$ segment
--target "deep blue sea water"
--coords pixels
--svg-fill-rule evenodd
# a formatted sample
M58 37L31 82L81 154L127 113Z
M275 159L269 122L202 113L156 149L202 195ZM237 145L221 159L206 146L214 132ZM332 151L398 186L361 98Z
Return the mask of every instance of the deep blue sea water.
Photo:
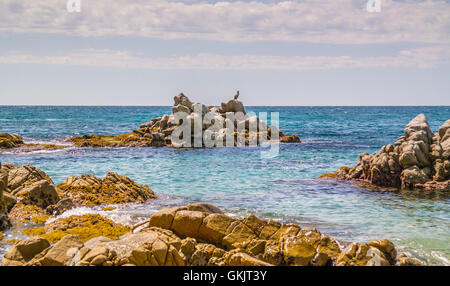
M450 116L450 107L247 107L247 111L262 112L280 112L280 129L289 134L298 134L302 140L302 144L281 144L279 155L272 159L263 159L260 155L261 148L228 148L176 150L171 148L70 148L62 150L27 153L0 152L0 161L23 165L28 163L43 169L58 185L68 176L90 173L103 177L108 171L115 171L130 177L139 183L148 185L161 196L156 200L143 205L132 205L106 214L113 219L127 223L146 217L161 207L191 202L209 202L221 208L231 215L241 216L250 213L267 218L295 222L306 227L315 227L322 232L346 241L366 241L379 238L389 238L402 250L431 264L450 264L450 214L449 193L385 192L369 190L333 180L316 180L320 174L333 171L344 165L353 166L361 152L377 152L381 146L393 142L403 134L404 126L419 113L425 113L434 133ZM150 119L171 112L171 107L66 107L0 106L0 131L21 134L27 142L62 142L69 137L85 134L117 134L129 132ZM95 211L87 208L80 208L64 215Z

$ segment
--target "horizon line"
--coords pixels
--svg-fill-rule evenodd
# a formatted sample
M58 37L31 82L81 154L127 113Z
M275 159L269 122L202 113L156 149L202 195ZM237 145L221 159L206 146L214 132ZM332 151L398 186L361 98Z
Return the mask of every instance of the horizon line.
M450 107L450 105L248 105L245 107ZM0 104L0 107L173 107L173 105L48 105L42 104L36 105L30 104L32 105L20 104ZM208 106L212 106L219 107L219 105L205 105Z

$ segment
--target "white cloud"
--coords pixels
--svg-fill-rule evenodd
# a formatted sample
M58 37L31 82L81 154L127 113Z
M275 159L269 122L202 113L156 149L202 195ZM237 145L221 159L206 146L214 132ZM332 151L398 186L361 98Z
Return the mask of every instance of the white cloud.
M366 0L318 0L290 1L274 3L248 2L219 2L212 4L202 2L190 3L159 0L144 1L140 0L82 0L82 13L67 13L65 0L28 1L24 0L0 0L0 32L53 33L87 36L128 35L171 39L188 38L227 41L295 41L350 44L404 42L450 43L450 3L443 1L402 1L382 0L382 9L380 13L368 13L365 9Z
M99 67L122 68L153 69L191 69L214 70L316 70L339 69L382 68L431 68L450 64L450 46L435 46L408 50L404 50L393 56L362 57L340 56L297 56L291 57L279 56L231 55L209 54L202 54L165 58L150 58L137 56L125 51L101 50L90 49L71 52L63 55L50 55L46 56L38 55L11 53L0 56L0 64L36 64Z

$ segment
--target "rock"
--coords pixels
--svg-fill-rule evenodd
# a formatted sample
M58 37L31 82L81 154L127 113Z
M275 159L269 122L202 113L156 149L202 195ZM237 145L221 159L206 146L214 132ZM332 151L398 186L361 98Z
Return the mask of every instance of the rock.
M17 203L16 203L9 213L9 218L14 222L25 222L44 223L49 217L45 211L43 211L45 210L34 205L30 205L24 204L21 202Z
M90 206L95 205L134 202L143 202L150 199L156 198L156 196L150 188L146 185L139 185L133 181L128 177L119 175L113 172L109 172L103 180L93 175L83 175L79 177L69 177L62 183L58 185L58 188L64 192L64 196L72 199L75 204Z
M402 254L400 254L395 261L395 266L423 266L423 262L422 264L418 259L414 258L407 257L406 255Z
M1 265L4 266L20 266L24 265L38 254L46 249L50 247L50 243L46 240L38 237L35 237L27 239L18 242L12 246L8 252L3 257Z
M280 137L280 142L285 143L301 143L301 142L300 138L296 135L290 135L288 136L284 136Z
M189 110L188 114L189 113L193 111L192 105L194 104L188 99L190 98L186 97L183 93L180 93L180 94L174 97L174 106L181 105L187 107Z
M49 206L46 209L46 213L50 215L59 215L66 211L71 209L75 207L75 205L72 200L73 199L68 198L64 198L60 200L59 200L57 204Z
M244 106L242 102L236 99L233 99L227 102L222 102L221 105L220 110L219 108L220 113L232 112L234 113L241 112L244 114L246 114Z
M82 241L87 241L95 237L103 236L111 239L115 239L127 233L132 229L129 226L118 224L109 219L97 214L88 214L80 216L75 215L65 218L60 218L42 227L27 229L21 232L24 234L29 235L38 235L52 242L57 241L68 235L76 235Z
M29 184L25 184L16 188L12 193L18 200L24 204L29 205L33 205L44 209L50 205L55 204L59 201L59 197L55 186L46 180L41 180L34 183Z
M188 114L190 114L191 111L190 108L184 105L179 104L174 106L173 105L172 112L174 114L178 112L182 112Z
M0 132L0 149L16 148L24 144L22 137L17 134L10 134L2 132Z
M403 136L400 136L395 144L383 146L377 154L370 155L366 153L362 153L358 158L358 162L354 168L341 169L335 172L337 180L358 180L367 182L374 186L413 189L440 189L445 190L448 184L446 183L450 178L450 162L448 159L450 142L446 134L449 133L450 119L444 123L436 134L433 134L426 119L425 115L419 114L406 125ZM445 150L449 150L448 154Z
M51 248L44 257L40 261L41 266L63 266L67 264L69 260L73 258L80 248L81 249L83 247L83 243L77 236L73 235L67 235L60 240L53 246Z
M11 193L4 192L3 195L3 202L6 209L6 212L10 212L13 207L14 207L17 202L18 201L16 197L10 194Z
M383 239L379 240L374 240L368 243L369 246L374 247L380 250L387 258L391 263L393 263L397 256L397 251L393 243L390 241L386 239Z
M50 184L54 184L50 178L46 173L39 169L29 164L22 166L15 165L10 163L3 163L0 169L8 173L8 188L11 193L15 191L19 187L24 187L24 185L28 185L43 180L47 180Z
M225 215L221 214L211 214L206 217L199 228L198 233L198 238L215 244L222 245L222 239L226 236L227 232L226 231L228 228L235 220Z
M336 265L339 266L389 266L390 264L386 257L386 253L383 253L379 248L373 247L368 244L353 243L348 246L344 250L337 259Z
M171 228L174 232L183 237L195 237L197 234L205 216L203 212L198 211L180 210L175 215L172 223Z

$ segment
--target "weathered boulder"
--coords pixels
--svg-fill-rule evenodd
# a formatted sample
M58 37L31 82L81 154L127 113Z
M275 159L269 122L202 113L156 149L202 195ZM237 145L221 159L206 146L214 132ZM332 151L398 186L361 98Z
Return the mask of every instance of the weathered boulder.
M67 235L53 245L48 251L42 258L35 262L37 265L48 266L62 266L66 265L69 260L73 258L78 251L83 247L83 242L77 236L73 235Z
M34 183L23 184L10 193L17 198L17 201L27 205L33 205L39 207L43 209L50 205L55 204L59 201L59 197L55 186L51 183L44 179Z
M450 151L449 146L450 120L447 120L441 127L438 133L433 134L424 114L419 114L406 125L403 136L399 137L397 141L394 145L389 144L381 148L379 153L371 155L364 153L360 154L356 166L352 168L342 168L335 172L335 177L339 180L355 180L366 181L375 186L414 189L437 189L450 190L447 182L450 178L450 163L449 159Z
M174 106L180 105L183 106L187 107L189 110L188 114L189 113L193 111L193 104L187 96L186 96L182 93L180 93L180 94L174 97Z
M23 265L33 259L36 255L40 253L49 247L50 247L50 243L46 240L42 238L36 237L26 239L18 242L14 244L4 256L3 256L1 264L3 266L18 266Z
M378 248L371 246L371 243L365 244L356 243L352 243L344 249L337 259L336 264L338 266L387 266L391 265L387 258L386 253L384 253Z
M58 185L58 188L63 192L63 196L71 199L75 204L91 206L93 205L122 203L135 202L143 202L150 199L156 198L156 196L152 190L146 185L140 185L136 183L128 177L113 172L109 172L103 179L101 179L93 175L88 175L84 174L79 177L71 176L67 178L64 182Z
M23 166L19 166L14 164L8 163L3 163L0 169L8 173L8 181L7 192L13 192L19 187L23 187L24 185L28 185L43 180L45 180L52 184L53 183L49 176L44 172L38 168L34 166L28 164Z
M244 106L242 102L236 99L233 99L227 102L222 102L219 111L221 113L232 112L236 113L237 112L241 112L245 114L246 114Z

